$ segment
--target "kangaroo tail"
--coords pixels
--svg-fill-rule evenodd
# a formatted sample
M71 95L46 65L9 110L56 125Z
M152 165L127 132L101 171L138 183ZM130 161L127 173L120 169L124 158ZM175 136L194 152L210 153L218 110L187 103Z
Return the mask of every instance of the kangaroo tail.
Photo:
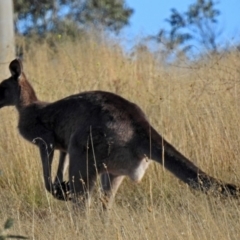
M170 144L165 140L151 127L151 149L148 157L161 164L178 178L190 186L191 188L199 190L205 193L211 192L215 194L219 194L224 196L228 196L239 197L240 195L240 188L233 184L225 183L210 176L203 171L178 151ZM149 141L148 143L148 149L149 147ZM145 147L146 150L146 144Z

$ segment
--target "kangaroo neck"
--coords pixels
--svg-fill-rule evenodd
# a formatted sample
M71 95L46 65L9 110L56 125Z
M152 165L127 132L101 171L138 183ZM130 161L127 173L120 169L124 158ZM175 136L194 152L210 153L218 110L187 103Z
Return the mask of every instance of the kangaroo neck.
M24 78L19 80L19 97L17 105L16 103L16 107L20 112L21 110L21 109L25 108L30 105L38 101L38 99L34 90L30 83Z

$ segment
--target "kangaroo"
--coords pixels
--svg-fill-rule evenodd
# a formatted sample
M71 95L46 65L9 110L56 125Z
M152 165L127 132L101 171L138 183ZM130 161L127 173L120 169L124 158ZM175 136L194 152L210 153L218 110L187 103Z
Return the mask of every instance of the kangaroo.
M21 135L27 140L37 145L40 151L45 187L53 196L60 200L70 200L86 202L90 197L98 175L101 175L103 189L111 204L118 188L126 175L136 182L140 181L150 163L150 159L165 166L174 175L192 188L207 193L210 189L223 195L238 197L239 193L239 188L233 184L225 183L210 176L183 155L164 139L150 124L142 110L135 104L113 93L101 91L92 91L84 92L70 96L52 103L43 102L38 99L33 88L24 74L21 60L15 59L9 65L11 76L0 83L0 108L6 106L15 106L19 114L18 128ZM54 184L51 179L51 166L55 149L61 151L57 177ZM69 183L64 185L62 181L63 164L67 153L69 157ZM61 181L57 185L57 178Z

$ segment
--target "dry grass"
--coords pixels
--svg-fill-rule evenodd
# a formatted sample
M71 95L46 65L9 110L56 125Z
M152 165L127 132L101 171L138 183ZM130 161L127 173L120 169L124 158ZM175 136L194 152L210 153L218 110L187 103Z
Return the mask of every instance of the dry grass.
M100 89L115 92L138 104L146 113L154 127L170 142L205 171L215 177L240 185L239 175L240 111L239 103L240 95L240 57L239 53L230 53L223 56L212 56L195 64L188 65L182 62L177 66L166 66L161 64L147 51L139 49L131 57L125 56L120 47L107 41L83 40L73 43L57 39L53 50L46 44L38 45L34 43L19 42L26 49L24 65L25 71L41 100L52 101L85 90ZM152 165L140 185L136 185L126 180L117 194L115 208L109 213L103 213L97 191L91 208L80 216L73 216L70 203L63 203L53 199L44 189L40 159L37 149L20 137L17 131L17 114L15 108L5 108L1 110L0 147L0 216L2 225L9 216L16 220L12 232L27 236L33 239L200 239L240 239L240 213L239 200L216 198L192 191L160 166Z

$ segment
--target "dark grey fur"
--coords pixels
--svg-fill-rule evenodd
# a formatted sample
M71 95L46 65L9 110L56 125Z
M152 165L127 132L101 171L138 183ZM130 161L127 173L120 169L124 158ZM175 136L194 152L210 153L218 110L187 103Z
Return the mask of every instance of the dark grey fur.
M239 191L235 185L223 183L205 173L179 152L174 147L161 137L149 123L145 115L137 105L113 93L100 91L93 91L76 94L52 103L46 103L38 100L34 91L22 70L22 63L17 59L11 62L9 66L12 76L0 84L0 107L15 105L19 114L18 127L21 135L29 141L34 143L39 147L42 163L46 189L59 199L67 198L66 192L70 189L72 198L76 199L80 196L87 196L93 189L98 174L102 174L102 185L108 197L112 200L125 175L136 181L140 181L149 163L150 158L161 164L176 176L191 187L206 192L211 188L222 194L237 196ZM55 149L61 150L60 162L58 172L58 177L61 183L63 165L66 153L69 153L69 183L60 195L55 179L55 185L51 179L51 167L53 155ZM164 162L163 158L163 146L164 148Z

